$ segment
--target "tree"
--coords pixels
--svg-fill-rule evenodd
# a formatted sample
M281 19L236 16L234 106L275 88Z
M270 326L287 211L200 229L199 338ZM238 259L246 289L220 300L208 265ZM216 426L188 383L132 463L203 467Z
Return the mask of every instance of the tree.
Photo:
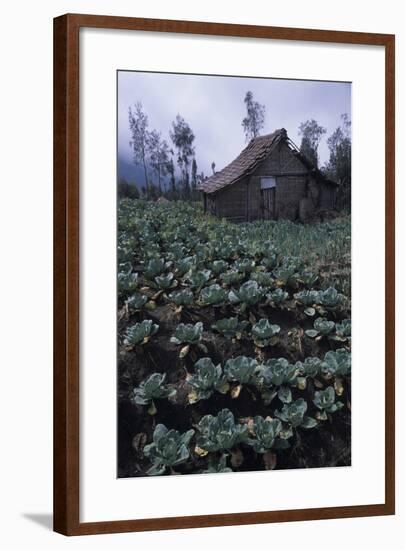
M192 169L191 184L192 192L195 192L197 188L197 163L195 158L194 156L192 163Z
M213 175L215 175L215 169L216 165L214 161L213 161L211 165L211 167Z
M342 123L327 140L330 156L329 160L324 168L328 176L339 184L338 201L339 208L346 208L350 210L351 206L351 121L346 113L341 116Z
M190 195L189 174L190 157L195 154L195 150L193 144L195 137L188 123L179 115L177 115L175 121L172 122L172 129L170 132L170 137L177 151L177 162L181 172L182 180L183 194L187 199Z
M319 144L322 137L326 132L326 129L318 124L316 120L312 119L300 124L299 129L299 133L302 137L300 149L303 154L317 167L319 162L318 151Z
M126 181L125 178L121 178L118 183L118 197L121 198L130 198L135 199L139 198L139 192L136 186L136 184L131 184Z
M259 103L253 99L253 93L250 91L248 91L245 96L244 101L247 111L247 116L242 120L242 124L246 139L248 141L253 138L255 138L259 135L261 130L264 126L265 116L265 106Z
M167 166L167 168L170 178L170 189L171 195L173 199L176 197L176 193L175 172L175 168L172 156ZM173 151L172 154L173 155Z
M133 150L133 159L135 164L140 164L144 167L145 185L145 190L147 197L149 193L149 183L147 166L148 144L149 139L148 122L148 118L146 114L143 110L142 104L141 102L137 102L134 107L134 111L129 106L129 126L131 134L131 138L130 145Z
M161 179L168 174L169 154L169 148L167 142L161 138L161 133L155 130L153 130L148 137L148 147L150 163L153 171L156 175L158 180L158 191L160 196L162 193Z

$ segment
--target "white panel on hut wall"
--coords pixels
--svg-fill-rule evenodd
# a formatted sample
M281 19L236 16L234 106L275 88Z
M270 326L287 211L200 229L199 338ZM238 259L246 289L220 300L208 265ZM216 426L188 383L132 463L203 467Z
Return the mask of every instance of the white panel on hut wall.
M261 180L261 190L274 188L276 187L276 178L274 177L262 177Z

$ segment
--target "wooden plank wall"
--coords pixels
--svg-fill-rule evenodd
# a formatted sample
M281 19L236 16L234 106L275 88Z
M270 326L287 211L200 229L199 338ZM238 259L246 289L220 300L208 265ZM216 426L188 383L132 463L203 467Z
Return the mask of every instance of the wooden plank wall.
M262 219L262 205L260 183L260 178L264 176L270 176L281 172L295 174L308 171L299 159L294 156L291 151L285 143L280 143L267 158L258 167L250 178L249 187L249 202L250 220ZM299 200L306 195L306 175L292 175L290 176L277 177L276 198L276 206L275 211L276 217L281 218L296 219L298 212Z

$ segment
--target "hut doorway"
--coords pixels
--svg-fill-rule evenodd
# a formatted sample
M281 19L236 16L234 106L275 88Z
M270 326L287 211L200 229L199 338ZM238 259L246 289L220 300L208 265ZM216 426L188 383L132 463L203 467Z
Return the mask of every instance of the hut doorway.
M261 191L262 207L263 219L275 219L275 210L276 188L276 177L262 177L261 180Z

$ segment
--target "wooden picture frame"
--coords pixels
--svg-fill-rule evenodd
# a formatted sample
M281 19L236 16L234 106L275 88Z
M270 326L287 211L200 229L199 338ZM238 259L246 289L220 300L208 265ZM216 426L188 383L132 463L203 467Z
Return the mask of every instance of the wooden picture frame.
M383 515L395 514L395 457L394 428L395 407L394 364L394 168L395 142L394 113L394 58L395 44L394 35L244 25L69 14L54 19L54 530L65 535L76 535L250 524ZM208 35L346 44L376 45L385 47L385 145L385 191L386 195L385 218L385 243L386 247L385 270L386 283L385 306L386 319L385 356L385 502L381 504L241 513L81 523L79 511L79 348L80 344L79 325L79 234L79 30L83 27Z

